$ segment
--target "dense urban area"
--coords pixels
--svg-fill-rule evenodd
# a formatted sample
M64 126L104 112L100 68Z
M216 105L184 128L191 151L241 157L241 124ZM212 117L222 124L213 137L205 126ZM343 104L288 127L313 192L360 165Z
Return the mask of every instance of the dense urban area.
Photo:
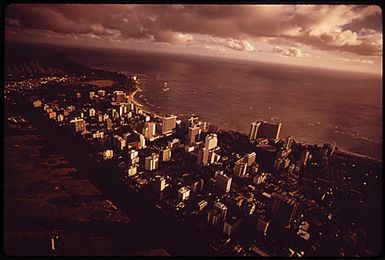
M86 73L65 73L54 75L7 75L4 91L6 106L14 105L21 107L30 120L35 120L41 126L59 134L70 146L72 142L82 145L71 153L87 155L90 160L89 167L102 169L103 178L123 184L124 188L131 191L138 207L152 206L160 218L169 218L171 222L164 222L166 231L172 224L188 228L200 242L207 244L208 250L196 251L197 255L274 256L302 257L307 256L377 256L381 251L381 204L382 162L341 152L335 143L319 145L301 143L291 136L281 137L280 132L284 124L261 121L250 122L250 131L248 135L233 131L225 131L195 116L158 115L149 111L135 99L136 93L140 92L140 80L137 76L110 72L90 71ZM17 124L25 119L12 116L6 111L6 124ZM195 243L186 230L186 236L177 238L181 244Z

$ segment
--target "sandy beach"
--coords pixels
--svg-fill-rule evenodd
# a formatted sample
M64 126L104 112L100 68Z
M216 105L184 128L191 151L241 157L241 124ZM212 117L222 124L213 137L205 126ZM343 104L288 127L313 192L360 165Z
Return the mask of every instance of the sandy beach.
M138 85L136 89L133 93L130 94L130 101L134 103L136 106L140 107L140 109L144 112L152 115L156 118L163 118L162 116L151 111L147 109L144 109L144 105L140 103L135 99L135 95L139 92L141 92L143 91Z

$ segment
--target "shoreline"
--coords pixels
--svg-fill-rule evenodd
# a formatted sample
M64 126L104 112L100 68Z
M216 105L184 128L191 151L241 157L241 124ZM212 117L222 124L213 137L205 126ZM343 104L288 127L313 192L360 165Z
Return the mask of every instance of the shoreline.
M382 163L382 159L380 159L366 155L359 154L357 153L342 149L339 149L337 145L338 150L337 148L335 152L336 153L337 153L344 156L349 156L361 159L369 160L374 162L381 163Z
M138 86L137 85L135 91L130 94L130 101L140 108L143 112L153 115L156 118L162 119L163 117L160 115L156 113L151 111L148 109L144 109L145 106L135 99L135 95L139 92L140 92L144 91Z
M366 155L360 154L346 150L342 149L337 146L337 148L335 152L345 156L349 156L361 159L364 159L372 161L379 163L382 163L382 159L373 157ZM135 99L135 95L139 92L143 91L138 85L135 90L135 91L130 94L130 101L134 103L135 105L140 107L140 109L146 113L150 114L157 118L161 119L164 118L160 115L147 109L143 109L144 105ZM243 133L239 131L233 131L243 134L247 134L248 133ZM229 130L221 129L223 131L227 131ZM308 143L307 143L305 144L310 144Z

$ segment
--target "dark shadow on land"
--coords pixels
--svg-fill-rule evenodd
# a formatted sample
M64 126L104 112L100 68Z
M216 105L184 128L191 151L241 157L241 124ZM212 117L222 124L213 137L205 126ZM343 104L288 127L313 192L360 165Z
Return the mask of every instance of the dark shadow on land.
M78 196L74 196L55 198L49 199L48 202L54 204L62 206L64 205L67 206L73 206L77 204L85 203L89 202L100 201L107 199L105 195L99 194L101 195L96 195Z

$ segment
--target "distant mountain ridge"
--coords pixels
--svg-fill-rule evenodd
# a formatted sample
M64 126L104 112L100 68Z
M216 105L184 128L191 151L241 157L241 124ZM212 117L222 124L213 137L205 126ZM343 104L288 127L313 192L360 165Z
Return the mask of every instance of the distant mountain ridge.
M85 74L89 73L93 71L93 69L89 68L70 59L63 54L59 54L48 58L44 58L34 59L28 61L24 61L17 63L6 64L5 69L5 74L64 74L79 73Z

